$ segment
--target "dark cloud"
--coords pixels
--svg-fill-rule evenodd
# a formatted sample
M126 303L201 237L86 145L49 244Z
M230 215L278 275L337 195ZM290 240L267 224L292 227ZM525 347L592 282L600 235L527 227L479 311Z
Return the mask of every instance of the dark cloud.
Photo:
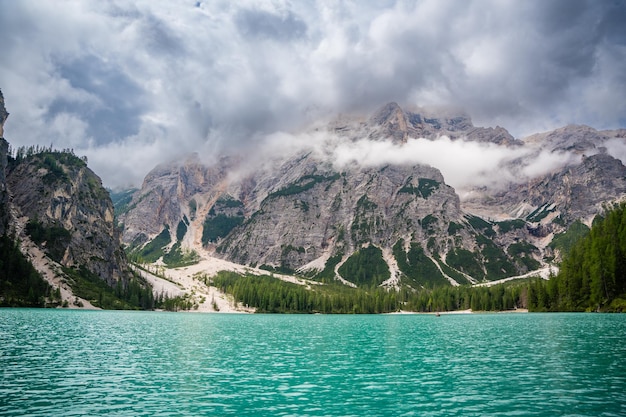
M120 69L112 67L95 56L84 56L70 63L58 63L58 75L67 81L72 88L81 90L94 99L86 103L81 100L73 101L69 98L64 96L55 97L49 106L45 117L48 122L52 120L60 113L69 113L79 115L87 124L87 134L95 140L97 144L103 144L137 134L141 123L141 115L147 109L142 100L144 93L140 87L123 73Z
M376 2L321 0L315 2L261 1L192 1L147 0L108 2L41 1L33 2L0 1L0 83L11 115L4 134L15 145L52 142L87 155L91 164L107 184L139 183L148 170L164 159L192 150L207 154L236 149L278 131L296 130L312 121L338 113L373 111L389 100L407 106L452 106L466 109L477 125L507 127L516 137L573 123L586 124L599 128L624 127L626 111L626 3L619 1L416 0Z
M306 23L290 10L282 13L273 13L261 10L251 9L245 9L238 12L235 17L235 22L239 30L243 35L248 36L275 39L273 40L287 41L297 39L306 35L307 27Z

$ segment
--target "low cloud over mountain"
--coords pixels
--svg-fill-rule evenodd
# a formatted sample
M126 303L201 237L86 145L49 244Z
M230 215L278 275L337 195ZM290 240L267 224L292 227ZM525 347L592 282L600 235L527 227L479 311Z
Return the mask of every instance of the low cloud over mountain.
M5 127L5 136L16 146L41 143L87 155L92 166L110 187L140 182L146 172L158 162L192 150L210 156L224 151L247 152L250 143L279 131L297 131L313 121L339 113L369 113L387 101L396 101L403 105L452 105L466 109L477 126L504 126L516 137L573 123L609 128L625 127L626 64L626 8L622 2L571 1L390 1L368 4L346 1L288 2L162 1L75 2L75 1L0 2L0 36L3 40L0 85L14 113ZM460 153L477 152L476 162L494 155L471 147ZM427 143L415 141L416 152L428 155Z

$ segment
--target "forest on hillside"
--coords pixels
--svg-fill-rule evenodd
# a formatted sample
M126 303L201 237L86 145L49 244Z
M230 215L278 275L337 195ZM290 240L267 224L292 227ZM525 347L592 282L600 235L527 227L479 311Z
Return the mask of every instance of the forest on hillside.
M264 276L240 275L230 272L222 272L211 278L205 278L205 283L232 295L238 304L256 308L258 312L279 313L384 313L399 311L433 312L471 309L475 311L499 311L526 308L532 311L626 311L626 203L606 210L604 214L596 218L590 231L573 243L561 265L559 273L548 280L538 279L524 280L486 287L458 286L425 286L418 290L407 289L389 290L377 286L353 288L327 281L323 284L306 287L282 281L270 275ZM16 238L4 235L0 241L0 306L57 306L61 305L58 290L49 286L20 252ZM136 278L123 287L111 288L89 273L65 270L78 295L103 308L162 308L170 310L189 309L194 307L184 298L153 297L150 290L139 285Z
M562 262L558 275L547 281L530 285L529 301L530 308L535 311L626 311L626 202L605 211L602 216L596 217L590 231L576 242Z

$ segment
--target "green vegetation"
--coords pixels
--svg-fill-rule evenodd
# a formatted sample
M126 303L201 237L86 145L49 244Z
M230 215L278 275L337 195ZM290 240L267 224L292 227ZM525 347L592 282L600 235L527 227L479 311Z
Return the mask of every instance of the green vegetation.
M28 221L25 227L25 231L34 243L41 246L45 241L45 250L50 257L52 259L57 262L61 261L70 242L71 238L70 232L63 227L54 225L47 226L40 222L36 218Z
M265 264L259 266L259 269L265 270L269 272L273 272L281 274L292 275L293 275L297 272L295 270L291 268L283 262L280 266L277 266L277 267Z
M408 182L397 193L405 193L415 195L427 199L433 192L439 188L440 184L438 181L426 178L418 178L418 185L419 186L415 187L409 182L413 179L409 178Z
M512 230L519 229L524 229L526 226L526 222L523 220L519 219L515 219L513 220L509 220L495 223L498 225L500 233L507 233Z
M134 193L138 190L134 189L130 189L116 192L109 190L109 194L114 207L115 217L125 213L129 211L132 200Z
M243 208L244 206L243 202L239 200L233 198L232 196L228 195L224 195L218 199L215 205L216 206L223 208Z
M304 286L279 280L273 277L267 276L239 275L235 273L222 271L210 280L210 284L233 296L237 302L247 306L256 308L258 313L384 313L396 311L400 308L396 292L390 292L380 288L367 290L350 288L344 285L322 285L309 289Z
M228 216L224 214L217 214L215 217L207 216L203 225L202 244L206 245L210 242L215 242L220 238L227 236L234 228L242 224L244 220L244 216Z
M431 226L436 223L438 219L434 216L431 214L429 214L420 221L422 229L427 230L431 230Z
M160 294L156 297L154 305L156 309L162 309L168 311L172 311L189 310L193 309L196 310L199 308L199 304L193 299L192 295L188 294L181 295L173 297L170 297L166 294Z
M461 248L456 248L447 253L446 261L449 266L470 276L478 280L483 280L485 273L478 256L474 253Z
M544 204L544 205L539 207L527 216L526 219L531 222L538 222L545 218L549 214L555 211L556 211L556 207L548 208L549 206L548 204Z
M356 206L356 210L358 213L362 213L370 211L372 211L377 208L377 204L371 201L366 194L365 194L361 196L357 202Z
M154 300L151 287L138 276L132 276L125 285L122 281L118 281L115 288L110 287L102 279L85 268L82 267L78 269L66 268L62 269L68 278L68 283L71 287L74 294L79 297L90 301L94 306L106 309L150 309L154 308Z
M354 243L358 245L367 242L371 234L375 232L377 224L380 224L382 221L379 216L374 215L374 211L378 206L373 201L369 200L368 196L364 194L357 201L354 220L351 226L351 237Z
M21 252L19 248L19 243L9 236L5 235L0 237L0 307L44 307L46 304L46 299L51 295L52 289L50 285L44 280L25 256Z
M163 261L168 267L173 268L177 268L197 264L200 259L198 255L195 251L184 251L182 250L180 242L176 242L170 250L170 251L163 255Z
M377 286L386 280L390 278L390 274L388 266L383 258L381 249L371 245L354 253L340 266L338 271L341 276L345 279L360 286Z
M463 225L455 223L456 222L450 222L448 228L448 235L453 236L451 235L455 235L457 231L461 230L465 227Z
M343 252L340 252L331 257L326 261L324 269L316 275L315 275L313 279L326 283L334 282L335 278L335 268L338 263L342 260L343 256Z
M462 285L466 284L470 284L470 281L460 272L444 263L438 256L434 256L444 273L453 279L458 283Z
M526 308L526 295L528 290L526 285L514 284L501 284L488 287L472 287L464 286L454 287L448 286L425 289L409 295L404 308L409 311L427 312L465 310L470 309L474 311L499 311L512 310L518 308Z
M168 225L166 226L159 235L158 235L151 241L147 243L144 247L137 251L132 252L132 256L135 261L139 263L152 263L156 261L165 254L164 249L166 245L170 244L171 240L170 234Z
M332 182L337 180L340 178L340 174L336 173L330 176L318 175L306 175L301 178L295 183L291 184L284 188L269 194L267 198L273 198L277 197L294 195L299 194L312 188L317 184L325 182Z
M197 203L195 199L192 199L189 201L190 217L193 221L195 218L196 213L197 209Z
M550 248L558 250L565 256L569 253L571 249L579 240L588 235L590 229L584 224L578 220L573 223L565 233L562 233L555 236L552 241L549 245Z
M482 235L477 235L477 242L481 248L481 253L483 258L483 262L486 272L485 278L489 280L495 280L513 276L517 273L517 269L507 256L505 252L499 247L495 245L493 241Z
M270 276L241 275L231 272L223 271L205 282L233 296L237 302L243 305L256 308L258 313L387 313L401 310L423 312L448 311L470 309L477 311L499 311L526 307L528 288L526 284L503 284L490 287L441 287L421 289L417 291L411 291L404 289L398 291L379 288L352 288L341 285L324 285L314 286L310 289L304 286L282 281Z
M15 166L26 161L33 161L39 168L43 168L48 172L43 176L43 181L48 184L52 184L58 181L67 181L68 177L64 167L73 168L83 168L87 166L87 157L80 158L75 155L73 149L56 150L51 147L30 146L28 147L22 147L18 148L14 156L9 156L8 161L10 166Z
M404 251L404 241L400 240L393 246L393 254L398 264L399 269L403 273L405 278L415 288L427 286L447 285L448 282L439 269L431 259L426 256L422 247L416 243L411 243L408 253Z
M85 174L84 179L89 189L90 193L93 198L97 200L104 201L110 199L109 192L103 187L101 182L99 178L90 172L89 172Z
M177 226L176 233L176 239L179 243L184 237L187 231L187 222L186 224L183 218L182 220L180 220Z
M529 303L531 310L540 311L625 311L626 303L626 203L622 204L609 211L602 217L597 218L588 234L583 237L574 244L563 261L558 275L546 282L538 282L532 287L529 296ZM578 232L583 229L578 225Z
M466 215L465 217L470 225L477 231L482 233L486 236L491 237L495 236L495 232L492 227L492 223L488 222L483 219L479 217L470 215Z
M517 262L525 266L528 271L536 270L541 267L540 262L533 258L532 255L534 253L539 253L538 248L526 241L521 241L510 245L507 251L510 256Z

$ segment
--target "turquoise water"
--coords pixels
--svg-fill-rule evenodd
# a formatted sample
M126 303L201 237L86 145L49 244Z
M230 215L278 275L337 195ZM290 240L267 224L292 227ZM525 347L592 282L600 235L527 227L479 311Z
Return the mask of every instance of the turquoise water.
M529 314L344 316L304 315L242 315L177 313L2 309L0 313L0 416L224 416L557 416L626 416L626 315L578 314Z

